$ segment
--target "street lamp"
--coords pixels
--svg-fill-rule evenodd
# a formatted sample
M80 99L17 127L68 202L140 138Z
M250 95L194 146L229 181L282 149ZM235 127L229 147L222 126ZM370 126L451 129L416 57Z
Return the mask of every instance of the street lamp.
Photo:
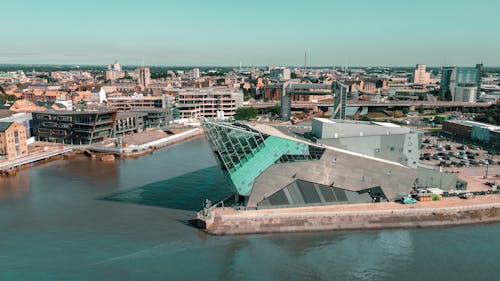
M491 155L489 151L488 153L489 157L488 157L485 170L485 174L484 178L487 179L488 177L488 171L490 162L492 159L492 153Z

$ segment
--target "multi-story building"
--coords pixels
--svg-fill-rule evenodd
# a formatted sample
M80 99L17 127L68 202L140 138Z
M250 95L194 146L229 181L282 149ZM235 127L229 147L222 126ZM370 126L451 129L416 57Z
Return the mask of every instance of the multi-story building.
M345 120L346 118L346 109L347 97L349 88L350 87L340 82L336 81L335 81L333 85L332 84L334 95L334 106L332 109L332 119L338 119Z
M137 69L137 75L138 73L137 81L142 90L146 90L151 82L151 78L150 69L147 67L141 67Z
M108 139L112 132L113 126L116 116L116 111L46 111L42 112L32 112L33 119L32 132L37 140L69 144L90 144L102 141Z
M283 85L281 84L276 84L268 85L270 84L263 86L263 97L264 101L280 101L283 91Z
M477 101L478 92L478 88L476 86L470 85L460 85L462 86L458 86L454 87L453 101L464 102L469 102L473 103Z
M23 125L16 122L0 122L0 160L6 160L13 159L28 154L27 141L27 136L26 129Z
M440 95L443 101L446 95L446 92L450 91L450 84L451 78L453 71L454 68L452 67L443 67L441 70L440 92Z
M105 74L106 78L106 80L114 81L115 80L120 79L125 77L125 73L124 71L108 70L107 70Z
M455 68L445 67L442 69L441 80L441 89L440 93L443 99L448 91L449 91L453 101L464 102L475 102L481 86L482 64L477 64L476 67L453 67Z
M465 139L492 146L494 148L500 151L500 126L497 126L485 123L473 121L465 120L449 120L442 123L442 128L443 132L447 133L453 136L457 136Z
M115 120L114 127L113 135L121 135L131 133L138 133L144 131L146 127L145 121L147 114L146 112L138 112L129 111L125 112L118 112Z
M242 106L243 102L243 93L233 89L221 88L216 89L198 90L182 90L177 92L176 97L176 104L180 118L211 117L221 118L234 116L238 107Z
M430 72L426 72L426 65L424 64L417 64L414 72L413 79L413 83L416 85L426 85L430 83Z
M291 79L291 70L285 67L280 67L278 68L274 68L270 70L270 78L275 81L287 81Z
M195 68L191 70L188 73L188 77L192 79L196 79L200 78L200 70L197 68Z
M170 101L167 95L156 96L152 96L140 94L135 93L134 95L122 95L108 96L107 99L108 107L118 110L127 110L144 109L165 108L169 107Z
M319 143L306 137L307 130L300 126L285 126L236 122L232 123L202 120L202 126L213 151L222 169L232 181L234 193L239 206L254 208L294 207L314 205L367 203L398 200L416 187L439 187L446 190L464 187L454 174L446 174L433 170L425 170L408 166L401 163ZM418 152L420 144L416 138L413 145ZM375 125L376 130L386 131L387 127ZM349 131L356 130L356 123L345 129ZM380 146L391 145L382 140Z
M125 77L125 71L123 71L120 64L116 61L115 60L114 64L108 66L108 69L105 74L106 76L106 80L110 80L112 81Z
M114 136L132 133L139 133L151 128L161 128L169 125L173 120L173 111L170 109L165 109L158 108L154 109L143 109L131 111L118 112L115 121L113 134Z

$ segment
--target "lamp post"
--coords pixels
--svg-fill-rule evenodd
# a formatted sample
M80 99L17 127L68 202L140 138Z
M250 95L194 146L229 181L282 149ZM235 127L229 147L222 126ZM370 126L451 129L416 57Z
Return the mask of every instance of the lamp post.
M485 174L484 178L487 179L488 177L488 171L490 162L492 158L492 153L491 155L488 151L489 158L488 156L486 167L485 170Z

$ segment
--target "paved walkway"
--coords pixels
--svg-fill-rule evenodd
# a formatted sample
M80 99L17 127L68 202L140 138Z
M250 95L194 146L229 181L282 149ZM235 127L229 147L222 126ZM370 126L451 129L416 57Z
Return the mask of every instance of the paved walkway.
M307 213L330 212L357 212L361 211L368 212L372 211L409 210L427 210L432 209L462 207L487 205L492 204L498 204L500 207L500 194L489 194L491 195L477 196L471 199L463 199L456 197L449 197L439 201L425 201L407 205L395 202L379 203L355 204L335 205L306 207L282 208L251 210L243 210L239 211L232 208L216 208L215 211L216 216L220 215L224 216L231 215L253 215L276 214L286 214L290 215Z
M39 161L45 159L58 155L60 155L71 151L74 149L71 147L63 147L65 148L60 148L53 150L40 152L36 152L23 157L18 158L4 162L0 163L0 170L2 171L9 170L9 169Z

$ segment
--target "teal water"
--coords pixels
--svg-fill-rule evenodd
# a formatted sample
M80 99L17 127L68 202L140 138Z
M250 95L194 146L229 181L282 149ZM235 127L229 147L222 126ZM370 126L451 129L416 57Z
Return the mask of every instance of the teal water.
M204 138L198 138L156 152L140 158L108 163L83 158L52 162L20 171L16 176L0 179L0 280L296 280L497 280L500 275L500 224L433 229L376 231L346 233L325 232L317 233L234 236L215 237L206 235L186 223L206 198L217 200L228 194L228 181L217 167Z

